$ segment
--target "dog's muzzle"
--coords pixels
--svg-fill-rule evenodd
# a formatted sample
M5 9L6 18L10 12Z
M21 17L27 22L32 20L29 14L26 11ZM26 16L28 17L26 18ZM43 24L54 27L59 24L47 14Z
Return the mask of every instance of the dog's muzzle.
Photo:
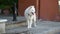
M31 11L32 15L34 15L33 11L32 13Z

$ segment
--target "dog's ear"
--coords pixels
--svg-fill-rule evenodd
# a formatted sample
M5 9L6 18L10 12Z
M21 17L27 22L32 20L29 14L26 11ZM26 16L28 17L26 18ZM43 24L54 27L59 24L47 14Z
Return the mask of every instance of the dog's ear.
M30 9L32 8L31 6Z

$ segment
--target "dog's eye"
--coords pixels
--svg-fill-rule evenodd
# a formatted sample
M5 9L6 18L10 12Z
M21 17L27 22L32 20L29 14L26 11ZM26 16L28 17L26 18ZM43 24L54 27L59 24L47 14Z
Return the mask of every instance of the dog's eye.
M29 15L29 14L28 13L28 15Z

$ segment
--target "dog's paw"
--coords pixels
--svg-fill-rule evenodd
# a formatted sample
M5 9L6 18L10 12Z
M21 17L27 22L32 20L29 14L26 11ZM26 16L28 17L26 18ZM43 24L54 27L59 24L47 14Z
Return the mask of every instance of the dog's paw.
M33 27L28 27L28 29L32 28Z

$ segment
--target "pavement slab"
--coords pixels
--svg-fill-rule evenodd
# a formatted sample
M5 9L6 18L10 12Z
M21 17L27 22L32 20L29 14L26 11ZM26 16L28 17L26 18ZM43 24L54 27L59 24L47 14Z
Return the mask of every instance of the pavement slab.
M27 27L25 25L24 27L22 26L8 30L5 32L10 33L14 33L17 32L15 33L19 32L18 33L26 31L30 32L30 34L48 34L52 33L52 32L56 33L54 32L59 31L60 32L60 22L56 22L48 21L37 21L37 26L35 27L30 28L32 29L27 29ZM49 33L49 32L50 32L50 33ZM60 33L59 33L59 34L60 34Z

